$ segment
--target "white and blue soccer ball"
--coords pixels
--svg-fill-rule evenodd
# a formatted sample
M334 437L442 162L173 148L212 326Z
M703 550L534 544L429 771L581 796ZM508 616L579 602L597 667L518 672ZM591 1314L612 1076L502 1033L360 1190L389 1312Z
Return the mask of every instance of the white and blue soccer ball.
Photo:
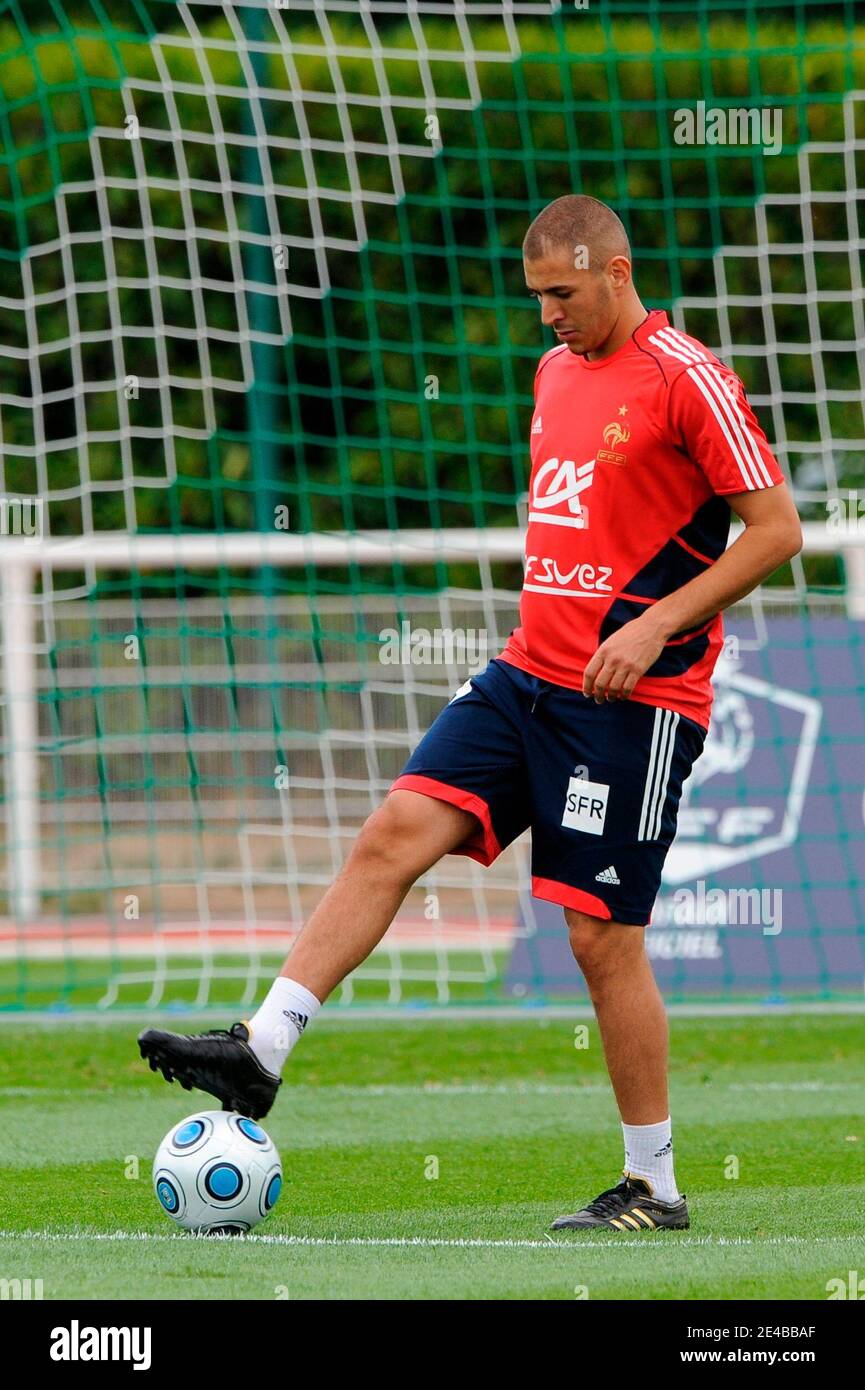
M282 1170L279 1155L270 1137L257 1122L237 1114L220 1110L195 1113L173 1126L160 1145L153 1163L153 1180L158 1202L169 1217L185 1230L214 1234L235 1234L249 1231L267 1216L279 1197L282 1183Z

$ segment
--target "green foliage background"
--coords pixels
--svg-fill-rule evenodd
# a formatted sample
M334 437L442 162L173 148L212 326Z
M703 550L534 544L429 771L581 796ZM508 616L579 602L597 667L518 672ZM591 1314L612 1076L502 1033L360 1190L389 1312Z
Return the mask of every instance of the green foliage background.
M477 65L481 102L462 111L439 107L441 150L400 160L406 193L393 207L368 195L393 192L392 165L380 154L360 152L352 175L335 99L304 102L310 138L334 145L313 155L319 187L355 193L351 200L324 197L320 205L326 237L352 242L360 174L366 237L359 251L329 249L330 289L323 297L292 293L293 335L269 357L259 391L269 397L276 495L292 509L293 529L514 524L514 502L525 486L527 417L534 361L549 344L523 287L519 248L527 223L545 202L567 191L587 191L615 205L630 229L644 301L659 306L714 290L710 259L721 245L754 243L753 203L765 193L798 190L797 153L802 142L843 138L843 94L865 85L865 30L848 5L718 6L613 5L520 24L521 58ZM0 3L0 342L24 349L68 337L73 299L83 343L79 362L67 347L41 357L41 389L55 398L44 413L48 439L71 438L83 408L91 431L117 430L116 362L110 340L86 342L110 326L99 208L92 194L66 193L67 231L58 224L57 188L94 180L90 130L124 125L122 86L128 77L153 83L135 94L135 111L145 131L181 128L210 138L181 142L191 181L219 182L211 116L197 55L165 41L159 48L174 81L189 84L170 110L151 43L152 33L184 30L175 6L158 0L53 0L48 4ZM206 441L177 439L177 484L148 486L165 472L159 443L135 439L135 525L142 529L247 528L256 525L256 447L244 394L216 392L216 429ZM49 454L52 534L127 526L113 441L91 443L86 478L76 449ZM128 142L110 142L111 174L131 181L104 193L113 227L140 229L144 198L156 227L183 230L179 144L144 138L149 188L139 190ZM772 159L753 149L675 146L673 110L699 100L722 105L758 102L784 108L785 151ZM356 16L334 14L333 34L356 52L329 59L308 13L282 12L306 91L378 94L379 82ZM113 236L117 268L128 284L117 292L126 356L143 375L156 373L153 289L141 238ZM34 444L31 361L5 356L2 387L21 399L3 413L3 488L27 493L38 487L36 462L20 449ZM208 296L208 324L229 331L236 317L230 255L205 233L226 225L222 196L193 187L190 195L202 272L231 291ZM155 238L162 317L171 324L194 327L187 239ZM268 100L264 109L276 176L284 186L303 190L311 167L299 150L276 146L301 137L290 101ZM312 207L299 193L280 200L280 222L291 245L290 283L317 284ZM171 338L166 358L183 385L171 391L174 424L200 428L204 415L196 358ZM241 131L250 117L238 55L208 48L213 77L237 93L214 98L224 130ZM432 64L439 98L470 97L452 23L425 20L425 40L456 59ZM385 60L390 89L407 97L423 93L411 29L397 17L386 25L388 44L405 54ZM387 137L380 102L348 108L355 140L380 145ZM26 251L56 242L57 250L31 257L36 294L50 296L29 322L13 304L26 291L20 268ZM423 146L425 111L395 105L392 115L400 144ZM796 296L804 292L801 257L772 258L773 287ZM788 354L782 376L789 393L813 391L810 355ZM808 343L808 320L795 302L777 312L775 328L789 342ZM820 439L811 405L793 403L784 422L791 437ZM818 310L826 337L853 336L849 307L824 303ZM772 240L801 241L800 209L793 203L772 217ZM833 406L833 434L861 438L861 404ZM731 265L730 295L760 292L753 258ZM762 341L760 311L734 308L730 324L747 342ZM206 41L231 36L216 6L193 8ZM237 349L212 338L213 375L237 378ZM814 187L843 187L843 168L829 156L813 162ZM471 34L477 50L503 47L502 25L474 19ZM758 357L735 362L752 394L766 389L766 369ZM838 236L838 205L813 206L815 236ZM264 82L283 94L288 80L282 54L263 60ZM832 381L851 390L858 385L854 355L837 355ZM842 257L822 267L821 285L848 288L849 268ZM133 408L133 425L154 424L153 396L145 392ZM236 147L226 147L234 178L249 174ZM854 484L864 461L848 454L843 482ZM101 386L82 399L74 384L81 371ZM716 325L695 315L692 329L711 343ZM241 220L255 218L254 197L236 203ZM71 240L72 285L58 244ZM425 399L429 376L439 378L439 399ZM82 491L93 505L92 518L82 515Z

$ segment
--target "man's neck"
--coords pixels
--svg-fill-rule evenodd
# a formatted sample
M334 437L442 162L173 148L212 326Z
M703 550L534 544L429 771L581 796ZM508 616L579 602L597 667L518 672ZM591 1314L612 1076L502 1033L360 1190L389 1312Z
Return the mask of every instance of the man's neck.
M623 309L612 332L600 348L585 354L587 360L594 361L610 356L626 343L649 314L636 295L633 302Z

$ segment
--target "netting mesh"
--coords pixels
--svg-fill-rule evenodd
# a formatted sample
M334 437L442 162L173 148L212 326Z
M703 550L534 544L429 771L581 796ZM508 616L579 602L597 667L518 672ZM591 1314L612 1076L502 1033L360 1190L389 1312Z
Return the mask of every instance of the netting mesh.
M480 629L491 655L513 625L520 578L519 540L490 556L476 539L448 543L458 526L479 537L512 532L520 517L533 367L546 342L522 282L520 245L528 219L561 192L589 192L615 206L632 236L640 293L740 370L808 521L824 522L831 499L857 497L864 473L862 239L865 46L854 4L608 4L598 11L553 3L176 3L163 0L0 1L0 495L38 500L45 538L83 537L80 563L57 565L46 543L29 565L29 619L21 626L21 551L1 541L6 601L4 734L7 1002L217 1000L269 973L261 952L306 914L420 733L466 673L465 661L382 665L382 631ZM515 918L528 929L524 843L490 875L450 860L413 893L387 951L351 986L376 996L499 997ZM841 619L862 576L828 552L798 560L738 616L743 648L774 682L775 621L805 614L787 683L822 701L823 614ZM340 552L254 567L221 559L217 538L243 531L382 535L375 563ZM755 106L780 113L783 146L677 143L677 113L698 104L725 111ZM804 906L800 934L845 931L853 954L803 972L799 990L848 989L861 972L861 904L854 875L842 873L845 909L816 924ZM195 533L216 537L208 563L105 561L99 536ZM825 790L843 844L859 843L855 761L842 762ZM792 972L763 942L759 961L725 968L721 992L783 984ZM789 884L814 886L814 828L797 826ZM414 526L441 538L423 559L393 552L386 540ZM856 626L842 640L853 654L837 699L849 711L862 677ZM764 734L780 768L795 758L797 732L771 723ZM535 954L518 988L545 989L552 974ZM748 869L773 883L778 861L754 856ZM692 992L696 986L676 957L670 987ZM849 725L820 735L833 750Z

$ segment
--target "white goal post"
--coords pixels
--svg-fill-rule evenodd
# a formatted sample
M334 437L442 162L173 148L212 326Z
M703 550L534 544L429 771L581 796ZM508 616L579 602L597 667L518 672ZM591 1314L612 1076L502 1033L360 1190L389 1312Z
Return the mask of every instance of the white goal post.
M3 749L7 826L7 873L13 919L26 923L39 915L41 896L39 795L38 665L40 654L36 628L38 574L62 570L84 572L90 577L98 570L204 570L223 566L255 568L408 563L473 561L479 565L481 577L489 579L489 566L495 562L522 560L524 535L520 528L458 529L293 534L248 532L209 534L142 535L105 533L69 538L0 538L0 579L2 639L2 703L5 713ZM805 555L839 554L844 562L846 581L846 612L851 619L865 620L865 529L853 523L843 528L810 521L804 525Z

